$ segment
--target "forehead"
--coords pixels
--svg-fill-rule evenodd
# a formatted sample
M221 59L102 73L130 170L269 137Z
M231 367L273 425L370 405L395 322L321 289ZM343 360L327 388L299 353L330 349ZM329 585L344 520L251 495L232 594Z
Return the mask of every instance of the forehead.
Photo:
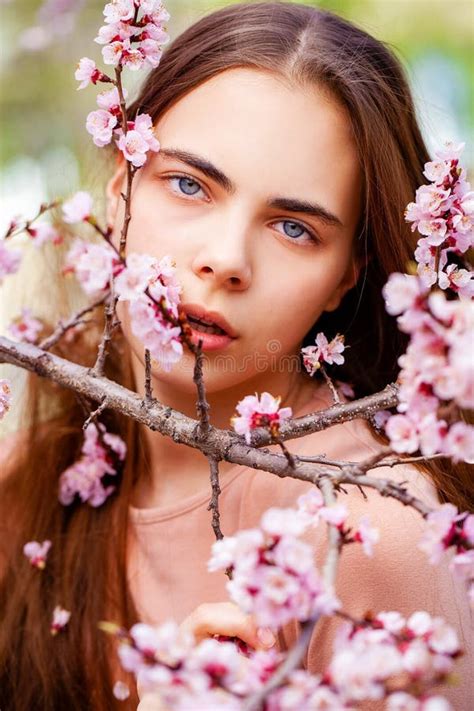
M314 86L292 86L278 76L251 69L239 68L220 73L194 89L172 106L157 123L155 132L163 147L173 147L196 153L208 159L224 171L243 192L250 191L254 194L281 194L310 199L317 197L325 201L328 208L347 212L360 188L359 163L348 114L326 90Z

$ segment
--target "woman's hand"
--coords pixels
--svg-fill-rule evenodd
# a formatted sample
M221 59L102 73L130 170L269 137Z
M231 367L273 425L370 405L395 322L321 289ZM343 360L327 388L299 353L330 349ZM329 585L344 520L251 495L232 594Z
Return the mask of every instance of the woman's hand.
M204 603L200 605L181 623L180 628L187 632L191 632L198 642L207 637L218 635L238 638L254 649L267 649L275 645L276 639L270 628L258 628L252 616L242 612L238 606L231 602L222 602L220 603Z
M202 603L179 625L182 630L193 634L198 643L207 637L212 637L216 635L239 639L254 649L267 649L272 647L277 640L269 628L258 628L254 621L252 616L244 613L234 603L228 602L220 603ZM170 711L163 702L159 693L144 693L138 684L138 691L140 702L137 711Z

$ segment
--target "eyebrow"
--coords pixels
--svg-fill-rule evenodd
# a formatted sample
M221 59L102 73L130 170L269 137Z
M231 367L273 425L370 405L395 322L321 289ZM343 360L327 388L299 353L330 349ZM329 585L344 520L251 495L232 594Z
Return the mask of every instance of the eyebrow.
M190 152L178 149L170 148L160 148L158 155L176 159L200 171L206 175L224 188L228 194L232 194L236 192L236 187L232 180L228 177L218 168L209 161L204 158ZM288 198L279 196L271 197L267 202L267 206L271 208L275 208L291 212L303 213L317 218L329 225L343 227L342 221L335 215L318 203L313 203L292 198Z

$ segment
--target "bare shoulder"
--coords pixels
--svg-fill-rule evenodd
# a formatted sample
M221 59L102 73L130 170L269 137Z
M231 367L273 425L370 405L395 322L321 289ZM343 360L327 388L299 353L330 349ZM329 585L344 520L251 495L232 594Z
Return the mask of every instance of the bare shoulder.
M0 480L6 473L9 465L15 455L19 452L26 442L27 434L23 429L19 431L13 432L7 434L0 439Z

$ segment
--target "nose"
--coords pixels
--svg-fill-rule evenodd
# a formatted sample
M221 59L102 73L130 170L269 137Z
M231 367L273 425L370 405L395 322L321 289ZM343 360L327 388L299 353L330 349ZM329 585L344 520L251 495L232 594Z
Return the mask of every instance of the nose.
M199 278L213 282L214 287L224 287L228 289L239 291L247 289L251 282L252 273L249 254L250 244L249 228L239 227L235 222L231 228L227 227L220 230L213 229L214 237L206 237L193 260L192 269Z

